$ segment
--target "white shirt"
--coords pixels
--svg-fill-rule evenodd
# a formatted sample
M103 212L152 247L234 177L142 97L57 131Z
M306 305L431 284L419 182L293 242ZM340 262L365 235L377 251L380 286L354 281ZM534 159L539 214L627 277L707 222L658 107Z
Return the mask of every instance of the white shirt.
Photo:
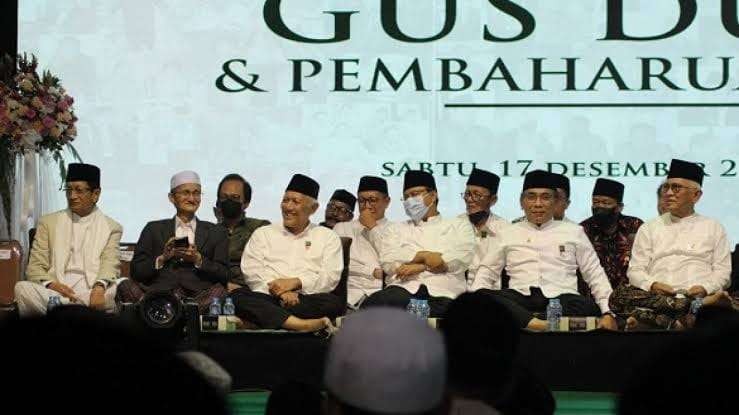
M630 284L648 292L654 282L666 283L674 288L687 290L696 285L703 286L709 294L725 289L730 284L731 264L730 249L724 228L715 220L696 214L681 219L667 213L642 225L637 232L632 250L632 255L627 273Z
M389 225L383 234L380 246L380 263L387 276L386 281L387 285L396 285L404 288L413 294L417 292L421 284L426 284L430 295L453 298L466 291L464 272L468 268L474 254L475 241L473 228L468 219L442 219L441 214L416 224L410 220ZM437 274L425 271L403 282L394 276L398 267L411 261L419 251L440 252L448 268L447 273Z
M610 310L608 302L612 289L593 246L581 226L567 222L551 220L539 227L527 221L520 222L507 227L501 231L498 238L491 239L487 254L482 260L472 289L476 290L481 288L498 289L501 284L501 273L504 268L510 278L509 287L525 295L530 295L530 287L539 287L546 298L553 298L563 294L578 294L576 272L579 267L584 279L588 284L596 302L603 313Z
M485 255L489 246L488 239L497 237L499 232L505 227L511 225L508 221L496 215L491 213L486 222L484 227L480 229L473 225L473 229L475 234L475 241L476 241L473 258L468 270L467 281L468 286L471 286L474 280L476 274L479 268L480 262ZM467 213L459 215L459 218L463 218L469 220Z
M73 289L87 287L85 276L85 261L84 257L85 249L85 243L89 238L90 226L93 216L99 212L96 207L92 213L84 217L72 213L72 217L71 240L69 246L69 254L62 283Z
M186 223L177 216L175 216L175 238L180 238L187 237L189 245L195 245L195 233L197 225L197 219L195 216L190 222ZM159 270L164 267L164 262L162 260L162 256L158 256L155 261L155 269ZM195 266L197 269L198 267L196 264Z
M254 231L243 252L241 263L241 269L247 284L252 291L269 294L268 283L276 279L287 278L300 278L302 285L301 294L329 293L338 285L343 267L342 247L338 235L331 230L311 223L304 231L297 235L290 232L281 224L273 224L261 227Z
M354 305L361 300L363 296L368 296L382 288L382 280L374 277L373 273L375 269L381 268L379 256L376 246L381 243L382 233L389 223L385 217L377 221L377 225L371 230L366 229L358 220L354 221L337 223L333 229L340 237L347 237L353 239L350 249L349 275L347 284L348 290L347 303Z
M197 218L193 217L193 218L190 222L186 223L177 216L175 216L175 237L180 238L187 237L190 245L195 245L195 234L197 223Z

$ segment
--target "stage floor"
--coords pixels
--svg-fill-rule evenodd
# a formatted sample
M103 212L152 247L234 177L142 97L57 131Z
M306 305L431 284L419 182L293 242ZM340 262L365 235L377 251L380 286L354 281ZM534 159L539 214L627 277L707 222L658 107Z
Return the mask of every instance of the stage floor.
M519 351L519 358L522 364L536 374L553 391L618 393L654 353L667 347L681 335L676 332L614 332L597 330L589 332L561 333L522 333ZM266 390L290 380L321 386L324 360L329 341L307 334L280 332L201 332L198 341L198 349L213 358L232 375L234 390Z
M607 393L567 392L554 392L557 405L556 415L579 415L583 414L594 415L610 415L616 413L615 406L615 395ZM236 392L231 394L229 398L231 410L233 415L263 415L269 393L259 391L257 392Z

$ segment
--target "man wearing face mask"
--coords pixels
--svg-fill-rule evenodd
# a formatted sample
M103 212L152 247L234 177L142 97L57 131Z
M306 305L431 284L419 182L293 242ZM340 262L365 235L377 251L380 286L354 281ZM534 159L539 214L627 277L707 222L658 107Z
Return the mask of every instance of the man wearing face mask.
M349 273L347 285L348 290L347 301L350 308L357 308L368 297L382 288L383 275L377 248L381 243L383 230L387 227L388 221L385 217L385 212L389 205L390 199L386 181L380 177L364 176L360 180L357 192L360 212L359 218L355 221L338 223L333 230L341 237L351 238Z
M245 245L253 233L257 228L271 224L267 220L245 217L245 211L251 202L252 194L252 189L249 183L241 176L237 174L229 174L220 181L217 191L218 199L214 211L218 224L226 228L228 235L230 280L227 287L229 291L245 286L240 266L241 259Z
M356 198L351 193L344 189L338 189L332 195L326 207L325 214L325 221L318 224L332 230L337 223L352 221L356 202Z
M592 216L580 223L591 242L607 275L612 287L617 287L628 282L627 271L634 239L637 231L643 222L640 218L622 215L623 206L624 185L616 181L601 178L596 181L592 195Z
M486 170L474 168L468 178L465 190L462 196L466 206L466 213L459 216L463 218L467 218L473 226L476 240L474 255L467 274L467 284L471 285L479 267L480 260L485 254L488 244L487 238L495 238L503 227L509 226L509 222L491 212L491 208L495 205L498 199L497 194L500 181L500 177Z
M386 280L388 287L372 295L364 302L363 307L381 305L405 308L413 296L428 297L431 317L441 316L452 299L466 291L465 272L472 260L474 253L475 241L473 228L468 218L443 219L438 210L438 196L435 181L432 175L424 171L406 171L404 178L404 209L411 220L390 225L385 230L379 249L379 255L382 268L387 276Z

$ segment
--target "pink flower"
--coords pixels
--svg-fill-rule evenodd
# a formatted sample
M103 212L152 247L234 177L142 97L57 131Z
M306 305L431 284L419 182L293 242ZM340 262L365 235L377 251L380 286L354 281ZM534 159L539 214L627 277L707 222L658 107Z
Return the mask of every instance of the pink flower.
M69 107L69 106L66 101L67 100L62 100L57 104L57 108L62 111L66 111Z
M51 128L55 126L56 124L56 122L52 117L46 116L42 119L43 125L47 128Z
M26 111L25 114L26 118L31 119L35 118L37 116L37 112L33 109L29 107Z

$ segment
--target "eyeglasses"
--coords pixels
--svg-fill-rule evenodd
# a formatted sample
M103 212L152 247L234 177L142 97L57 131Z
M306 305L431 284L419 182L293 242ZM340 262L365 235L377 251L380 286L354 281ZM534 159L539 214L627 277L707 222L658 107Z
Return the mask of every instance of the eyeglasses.
M175 195L180 196L186 198L192 197L196 199L200 199L202 196L202 192L200 191L192 191L186 190L184 191L180 191L174 192Z
M81 195L91 191L93 189L89 188L79 188L67 187L62 189L68 196L76 194Z
M682 190L687 189L692 189L696 190L696 188L691 186L685 186L675 183L663 183L660 187L660 191L662 194L666 194L670 189L674 194L679 194Z
M339 213L350 214L352 213L352 211L343 206L333 203L329 203L327 206L327 210L333 210L339 212Z
M474 202L478 202L483 200L491 196L492 195L487 195L479 193L466 191L467 192L460 193L460 196L465 200L469 200Z
M379 198L374 197L364 198L360 197L359 199L358 197L358 204L361 205L373 205L373 206L379 203L381 199Z
M523 197L525 201L530 202L535 202L538 200L540 200L544 202L549 202L554 200L554 195L550 193L543 193L539 194L535 193L524 193Z

